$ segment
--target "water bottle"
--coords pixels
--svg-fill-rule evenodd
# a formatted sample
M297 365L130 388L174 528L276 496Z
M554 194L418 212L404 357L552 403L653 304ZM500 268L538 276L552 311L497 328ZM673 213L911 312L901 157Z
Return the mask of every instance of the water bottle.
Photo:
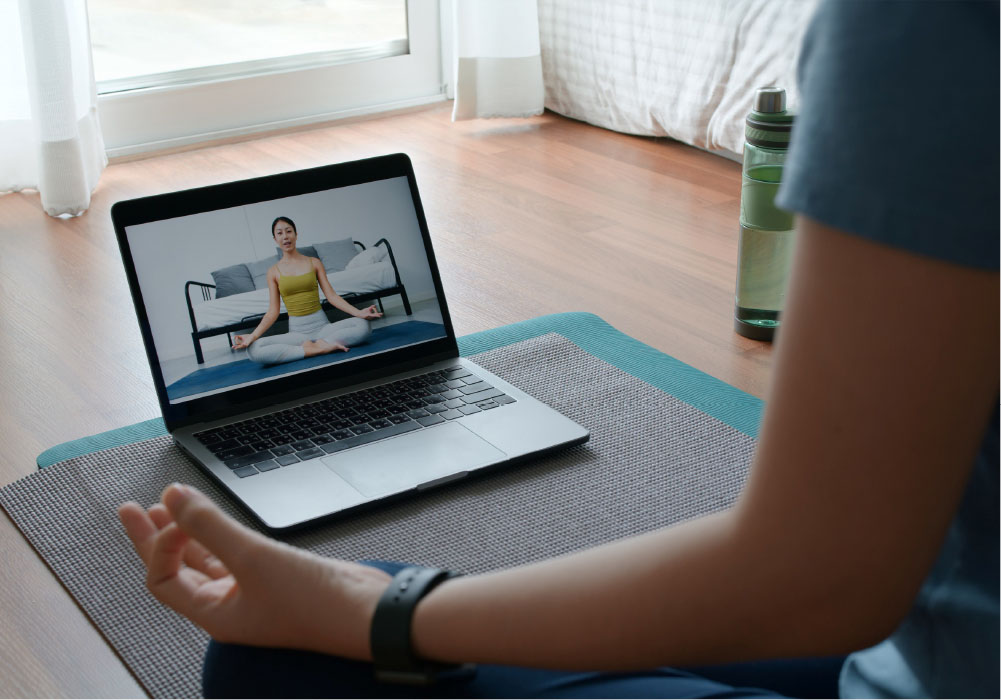
M735 301L735 331L743 336L758 340L772 340L780 322L795 242L792 215L776 207L774 200L780 184L794 118L792 113L786 111L785 90L777 87L765 87L757 90L753 110L746 118L740 213L739 257Z

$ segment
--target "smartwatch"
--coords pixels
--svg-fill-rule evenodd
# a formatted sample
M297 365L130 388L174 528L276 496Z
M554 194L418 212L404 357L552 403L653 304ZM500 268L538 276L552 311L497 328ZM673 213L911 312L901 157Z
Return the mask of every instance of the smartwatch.
M476 670L473 664L456 665L431 662L419 659L413 652L411 641L412 618L418 602L439 584L446 580L461 575L446 570L416 566L411 566L403 569L396 574L378 602L372 621L370 642L376 677L381 682L421 685L430 684L442 678L468 674Z

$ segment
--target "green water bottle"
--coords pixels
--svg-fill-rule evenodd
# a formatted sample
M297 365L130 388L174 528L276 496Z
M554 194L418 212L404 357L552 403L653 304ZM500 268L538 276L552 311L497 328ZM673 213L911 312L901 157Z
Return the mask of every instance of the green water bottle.
M766 87L757 89L753 111L746 118L740 213L739 257L735 301L735 331L743 336L758 340L772 340L780 322L780 316L784 303L795 241L792 215L776 207L774 200L781 182L794 116L786 107L785 90L777 87Z

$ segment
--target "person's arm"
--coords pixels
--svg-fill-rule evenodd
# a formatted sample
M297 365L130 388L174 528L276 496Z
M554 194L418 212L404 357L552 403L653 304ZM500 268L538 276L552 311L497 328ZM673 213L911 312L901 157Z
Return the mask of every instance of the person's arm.
M313 268L316 273L318 282L328 302L336 308L351 316L371 320L382 317L382 314L377 311L374 305L362 310L361 311L338 295L331 286L327 277L326 272L321 261L316 258L311 258Z
M417 654L430 659L583 669L622 669L847 652L879 641L892 631L905 614L934 561L967 482L998 392L998 278L996 273L964 268L879 245L807 220L800 220L797 260L776 351L775 370L751 475L738 503L729 511L568 557L489 575L455 579L437 588L416 609L413 638Z
M279 317L280 311L280 293L278 287L277 275L274 266L267 271L267 277L269 292L269 304L268 309L253 332L249 335L238 335L234 337L233 349L239 349L246 348L266 333Z
M801 221L797 259L776 352L775 372L751 476L737 503L728 511L569 556L496 573L455 579L442 584L416 607L412 639L417 653L426 659L564 668L614 670L846 652L872 644L891 632L907 610L935 558L966 483L997 394L998 274L960 267L892 249L807 221ZM373 569L312 555L271 541L234 522L200 493L171 486L148 514L136 504L123 504L120 517L148 569L147 585L157 598L199 624L218 640L258 645L285 646L368 659L370 618L389 577ZM209 553L223 563L222 569L205 564Z

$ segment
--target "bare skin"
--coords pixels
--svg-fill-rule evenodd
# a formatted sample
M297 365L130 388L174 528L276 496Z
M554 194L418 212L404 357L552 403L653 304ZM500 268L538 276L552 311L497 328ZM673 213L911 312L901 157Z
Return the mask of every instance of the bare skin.
M282 258L268 270L267 277L269 292L269 308L253 332L248 335L235 335L232 347L235 350L245 349L267 332L279 317L281 297L278 284L280 273L288 276L301 275L311 271L315 272L319 286L328 302L336 308L351 316L368 320L373 320L383 317L374 305L360 310L347 302L335 292L330 284L321 260L301 254L296 248L297 232L291 225L284 221L277 221L273 231L273 238L282 251ZM303 343L305 358L335 352L347 352L349 348L339 343L331 343L321 340L314 340Z
M340 343L332 343L322 340L313 340L311 341L306 341L302 346L306 357L310 357L318 355L326 354L337 351L347 352L350 348Z
M798 249L768 401L750 477L736 504L726 511L561 558L494 573L456 579L439 586L416 607L412 631L415 650L422 658L567 669L615 670L722 663L765 658L832 655L866 647L886 637L902 620L935 560L969 477L997 396L998 273L966 268L883 246L802 218ZM357 659L369 659L369 631L373 610L390 577L352 562L321 558L268 539L236 523L196 490L174 485L149 512L132 502L120 506L120 519L148 570L147 584L153 595L222 641L305 649ZM948 323L915 324L914 318L948 319Z

